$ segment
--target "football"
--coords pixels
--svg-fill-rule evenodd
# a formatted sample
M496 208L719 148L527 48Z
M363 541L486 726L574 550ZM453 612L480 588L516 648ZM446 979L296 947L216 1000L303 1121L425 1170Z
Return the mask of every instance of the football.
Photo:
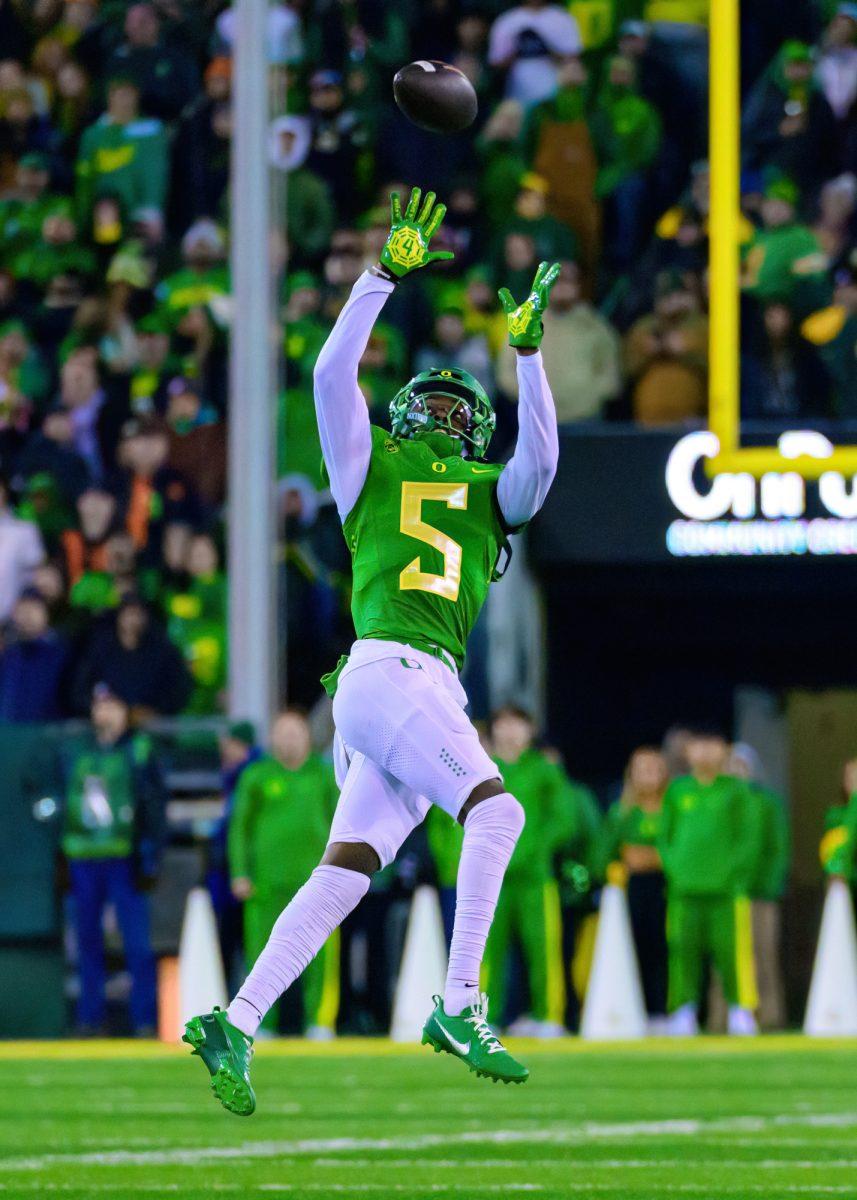
M401 68L394 77L393 86L395 100L399 108L412 123L428 131L445 134L459 132L471 125L477 114L477 96L472 84L460 70L441 61L416 60Z

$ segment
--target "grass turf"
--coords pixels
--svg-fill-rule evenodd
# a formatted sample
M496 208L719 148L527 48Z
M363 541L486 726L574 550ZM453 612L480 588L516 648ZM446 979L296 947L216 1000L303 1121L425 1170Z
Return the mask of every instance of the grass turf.
M857 1042L811 1043L798 1038L771 1038L756 1042L708 1040L601 1047L571 1041L551 1046L516 1045L533 1074L526 1086L513 1089L478 1080L451 1058L377 1042L348 1042L318 1047L292 1043L262 1044L253 1070L260 1108L254 1118L240 1119L223 1112L210 1095L204 1068L177 1049L128 1043L0 1044L0 1198L58 1196L71 1200L168 1196L191 1200L233 1195L425 1200L439 1196L476 1200L495 1195L653 1200L673 1196L781 1200L857 1195Z

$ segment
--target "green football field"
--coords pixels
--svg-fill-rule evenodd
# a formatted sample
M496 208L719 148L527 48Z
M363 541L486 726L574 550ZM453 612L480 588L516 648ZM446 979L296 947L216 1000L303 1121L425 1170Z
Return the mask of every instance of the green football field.
M168 1196L196 1200L222 1195L388 1198L479 1197L533 1193L537 1197L611 1197L634 1200L686 1195L706 1198L857 1197L857 1042L815 1043L784 1036L751 1043L716 1039L602 1047L570 1041L551 1047L516 1044L533 1073L524 1087L507 1087L471 1077L457 1061L422 1049L351 1040L320 1047L291 1043L263 1044L253 1070L260 1109L247 1120L223 1112L209 1094L204 1068L177 1049L130 1043L0 1044L0 1194L13 1197L62 1195L72 1200Z

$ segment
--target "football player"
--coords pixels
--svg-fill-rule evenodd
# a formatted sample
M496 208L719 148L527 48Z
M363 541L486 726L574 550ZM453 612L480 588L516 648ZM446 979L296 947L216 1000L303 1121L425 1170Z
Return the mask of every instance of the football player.
M459 368L430 369L413 378L390 402L391 432L371 424L358 381L358 365L385 301L406 275L453 254L429 249L446 208L415 188L403 213L398 195L391 196L392 227L377 265L360 277L318 358L314 373L315 404L326 471L353 560L353 616L357 637L350 654L324 682L334 696L335 756L341 793L323 860L281 914L262 953L228 1009L192 1018L183 1037L205 1061L216 1097L230 1110L246 1116L256 1108L249 1076L253 1039L261 1020L365 895L373 873L391 862L407 836L436 804L464 825L454 926L445 990L425 1023L422 1042L461 1058L477 1074L506 1082L524 1082L529 1072L509 1054L488 1025L487 997L479 992L480 966L504 874L524 823L522 806L505 788L464 709L468 701L459 680L468 634L509 553L507 536L527 523L541 507L555 474L558 452L556 416L539 349L543 329L541 317L560 266L540 264L529 297L519 306L505 288L499 294L517 356L519 434L514 454L505 467L484 461L496 420L487 393L475 378Z

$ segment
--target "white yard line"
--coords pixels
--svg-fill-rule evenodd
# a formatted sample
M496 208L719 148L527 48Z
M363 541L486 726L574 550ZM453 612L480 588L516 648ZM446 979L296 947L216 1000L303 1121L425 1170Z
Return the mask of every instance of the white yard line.
M347 1154L354 1151L416 1151L453 1146L551 1145L566 1146L594 1140L628 1140L638 1138L691 1138L709 1133L747 1133L786 1127L849 1128L857 1126L857 1112L798 1112L769 1117L761 1116L728 1117L707 1121L702 1118L681 1118L669 1121L584 1122L576 1126L563 1125L536 1129L470 1129L457 1133L429 1133L387 1138L308 1138L289 1141L246 1141L234 1146L198 1146L63 1153L52 1153L0 1160L0 1175L12 1171L43 1171L57 1165L102 1166L158 1166L176 1164L216 1163L231 1159L295 1158L335 1153Z
M146 1150L129 1149L72 1153L52 1153L0 1161L0 1174L15 1171L42 1171L57 1165L84 1165L101 1166L195 1164L223 1161L315 1156L334 1153L346 1154L356 1151L412 1151L457 1145L572 1145L600 1139L626 1140L641 1137L690 1137L713 1133L737 1133L758 1132L785 1127L841 1128L857 1126L857 1112L781 1114L771 1117L750 1116L716 1119L684 1119L614 1123L585 1122L577 1126L565 1125L534 1129L467 1130L456 1133L430 1133L399 1137L373 1138L350 1137L269 1141L248 1141L232 1146L154 1148Z

